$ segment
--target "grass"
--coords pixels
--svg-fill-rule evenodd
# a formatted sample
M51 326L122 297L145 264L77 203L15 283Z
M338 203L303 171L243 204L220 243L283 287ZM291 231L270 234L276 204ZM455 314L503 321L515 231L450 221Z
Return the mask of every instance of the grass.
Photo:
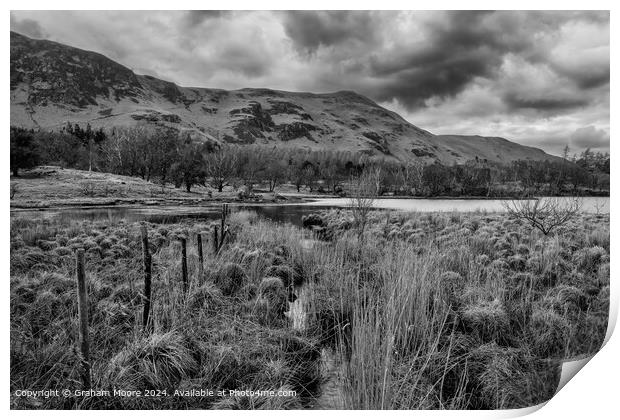
M172 225L148 225L149 240L153 257L153 329L144 333L141 323L143 281L139 224L127 223L70 222L62 224L15 218L11 219L11 390L80 388L80 358L77 348L77 307L74 277L74 248L86 248L93 385L95 389L165 389L171 395L175 390L220 389L296 391L296 397L279 397L218 395L210 397L103 398L99 397L37 400L12 397L11 408L148 408L293 409L313 406L328 375L322 369L321 352L326 347L334 350L342 373L339 384L346 409L485 409L527 407L551 398L556 388L561 359L596 352L605 336L609 307L609 215L587 215L558 230L557 236L547 239L520 222L500 214L418 214L371 212L366 235L360 239L354 231L350 212L339 210L316 215L314 235L328 240L307 248L302 241L308 234L292 226L270 223L247 211L231 215L230 240L217 256L206 250L204 272L199 271L194 234L209 231L211 222L193 220ZM309 326L304 332L292 329L286 316L292 292L302 293ZM179 237L188 237L189 291L183 294Z
M21 171L19 178L11 176L11 188L16 192L11 197L11 208L42 208L64 206L107 206L123 204L128 205L139 203L144 205L179 204L196 204L204 201L239 200L238 192L235 187L226 186L223 192L207 186L195 185L189 194L183 187L177 189L170 183L163 186L155 180L148 181L141 178L102 172L81 170L54 166L42 166L29 170ZM308 193L297 193L295 187L289 184L278 185L278 193L269 193L257 188L262 201L271 202L281 199L280 193L285 193L288 200L295 200L297 196L314 196Z
M340 328L341 341L348 344L347 407L352 408L514 408L536 404L551 398L557 385L559 360L594 352L603 344L608 313L607 297L609 248L608 217L588 215L563 228L555 239L543 238L528 226L499 214L453 215L428 214L424 215L374 213L371 219L371 230L360 245L350 233L351 214L343 211L333 211L323 216L323 235L335 241L334 250L324 254L323 266L329 267L319 287L325 288L323 301L329 302L334 312L347 312L351 330ZM597 248L592 247L591 232L596 232ZM339 296L336 302L326 297Z

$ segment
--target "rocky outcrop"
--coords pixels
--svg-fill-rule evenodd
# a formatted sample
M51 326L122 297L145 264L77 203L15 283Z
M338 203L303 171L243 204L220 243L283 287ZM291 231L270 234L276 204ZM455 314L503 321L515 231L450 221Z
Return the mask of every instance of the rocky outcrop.
M51 103L66 104L80 108L98 104L98 98L102 97L117 100L128 97L135 97L143 93L143 88L135 74L129 69L99 54L74 48L68 48L61 44L49 41L31 39L11 31L11 46L10 77L12 90L22 83L30 86L27 100L29 104L46 106Z
M273 131L274 123L269 112L265 111L259 102L251 101L248 106L240 109L234 109L229 112L229 115L234 118L233 123L233 130L241 143L252 144L258 139L265 139L265 132Z
M160 112L154 111L146 111L148 112L132 114L131 116L134 120L138 121L142 120L155 123L159 122L180 123L182 119L178 115L172 114L165 114Z
M310 140L314 140L311 133L312 132L318 129L313 125L301 122L295 122L290 124L284 124L277 127L279 131L277 135L279 139L283 141L287 141L304 137L308 138Z

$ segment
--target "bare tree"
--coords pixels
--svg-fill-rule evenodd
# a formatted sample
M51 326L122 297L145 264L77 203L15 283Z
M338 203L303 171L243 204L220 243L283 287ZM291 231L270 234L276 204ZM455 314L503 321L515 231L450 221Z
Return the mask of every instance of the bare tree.
M419 194L422 191L424 184L423 180L424 166L423 162L418 160L412 160L405 163L403 170L403 184L409 188L409 192L413 195Z
M596 200L595 199L593 206L594 204L595 214L597 215L599 215L604 212L603 211L605 207L605 206L604 202Z
M554 229L565 224L579 214L582 206L582 200L578 197L570 198L554 197L531 200L513 200L503 203L504 208L512 216L530 223L535 228L539 230L546 236L550 234Z
M287 175L287 163L284 155L274 148L265 154L263 158L265 165L260 172L259 176L263 181L267 181L269 190L269 192L273 192L277 186L286 181Z
M242 181L246 191L246 194L251 195L253 194L253 186L257 181L261 172L265 165L264 164L261 153L262 151L260 147L251 146L247 146L244 148L239 150L237 157L237 169L238 173L237 175Z
M228 149L224 149L205 155L206 167L206 174L210 180L211 186L221 192L223 191L223 187L227 185L233 178L237 169L237 157L234 150Z
M385 174L381 164L375 164L369 169L370 173L369 175L374 184L374 195L379 195L383 193L385 177Z
M362 239L368 220L368 215L372 209L377 191L377 187L376 172L371 170L364 170L358 177L352 178L350 182L351 194L349 204L352 210L355 224L358 234L358 238Z

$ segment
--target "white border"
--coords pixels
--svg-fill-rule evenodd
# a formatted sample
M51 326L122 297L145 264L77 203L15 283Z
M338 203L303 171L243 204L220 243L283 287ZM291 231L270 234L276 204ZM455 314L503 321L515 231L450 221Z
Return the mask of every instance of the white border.
M63 1L8 1L4 19L5 25L4 58L9 57L9 10L41 9L94 9L130 10L137 9L169 10L173 4L176 9L229 9L250 10L260 8L270 10L303 9L336 9L351 10L355 9L434 10L484 9L523 10L531 9L546 10L612 10L612 21L615 13L612 1L591 0L586 2L526 0L516 1L460 1L436 0L426 3L386 0L374 2L319 0L307 2L264 1L260 2L242 1L231 2L217 1L168 1L154 0L146 2L110 0L105 2ZM596 419L617 418L620 397L616 387L619 377L620 342L615 333L602 350L547 404L529 416L533 419L559 418L564 420L589 418ZM408 411L384 413L374 412L330 412L316 413L311 411L281 412L218 412L188 411L177 414L189 418L201 418L215 416L219 418L234 418L250 416L254 419L295 416L303 419L318 416L336 416L340 418L371 417L386 415L397 418L442 418L477 419L514 417L526 414L532 410L481 412L464 411L412 412ZM157 411L141 411L121 412L112 414L108 412L10 411L9 415L16 418L37 417L60 418L107 417L111 415L128 416L138 419L168 418L176 413ZM5 410L9 411L9 305L7 304L0 339L4 345L5 362L1 367L5 385L3 396ZM8 200L2 208L2 236L5 240L0 244L3 261L9 262L9 205ZM618 286L615 280L617 271L615 264L611 266L612 289L612 311L609 322L615 325L618 309ZM0 156L2 165L8 173L9 161L9 142L6 138L3 144L4 152ZM3 103L2 114L5 130L10 126L9 101ZM8 298L9 263L4 263L3 267L4 277L5 303ZM611 41L615 46L618 32L612 23L611 28ZM9 65L2 66L3 80L9 79ZM9 182L3 184L2 197L9 197ZM611 69L616 68L617 55L611 50ZM619 172L612 166L611 180L614 186ZM611 95L612 121L616 121L614 110L615 96ZM617 207L617 196L612 195L611 204L612 213ZM611 253L616 254L616 241L612 238ZM611 237L615 238L616 228L611 222ZM613 160L616 150L610 145ZM611 86L615 77L611 71Z

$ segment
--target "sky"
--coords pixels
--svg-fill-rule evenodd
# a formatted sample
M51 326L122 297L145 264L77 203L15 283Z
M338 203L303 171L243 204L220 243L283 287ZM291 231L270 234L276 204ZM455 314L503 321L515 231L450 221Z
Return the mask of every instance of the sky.
M326 92L353 90L400 114L411 123L436 134L458 134L498 136L560 155L567 144L573 154L588 148L608 152L610 139L610 43L609 12L441 11L13 11L10 18L12 30L33 38L46 39L101 53L141 74L146 74L174 82L181 86L231 89L258 87L294 91Z

